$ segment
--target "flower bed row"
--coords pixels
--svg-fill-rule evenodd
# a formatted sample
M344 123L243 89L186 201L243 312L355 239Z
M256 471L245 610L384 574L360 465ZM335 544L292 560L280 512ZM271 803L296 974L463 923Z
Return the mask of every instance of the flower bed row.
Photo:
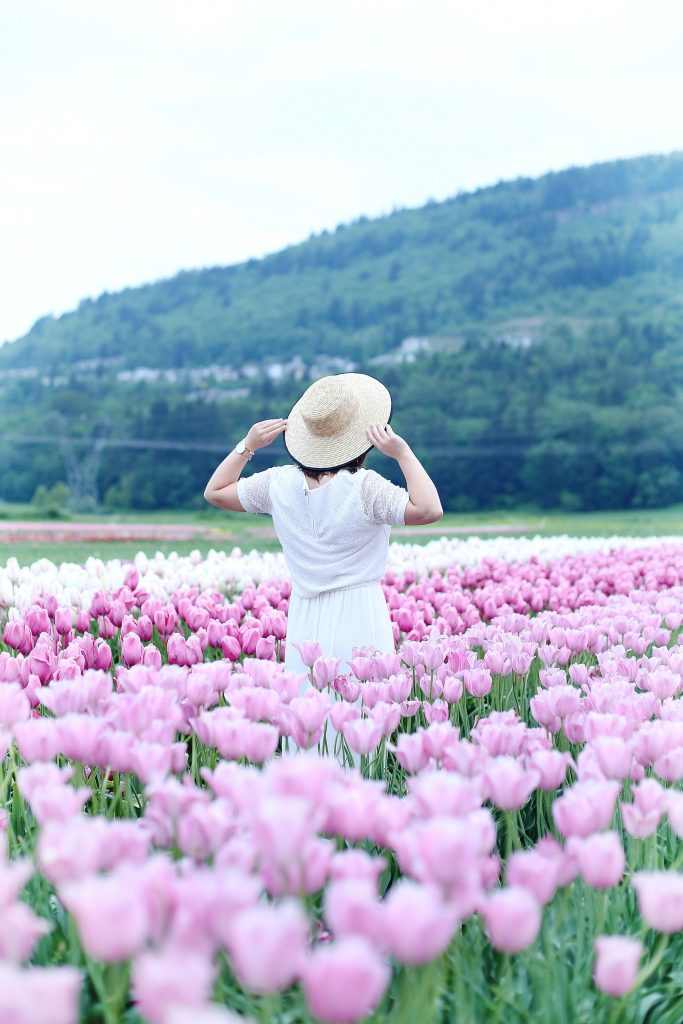
M345 666L310 643L300 645L308 678L284 671L288 580L277 577L224 592L187 585L156 594L141 567L129 567L119 585L67 604L64 590L6 610L0 649L0 716L5 855L1 863L0 1018L19 1022L134 1021L331 1021L606 1020L674 1019L681 992L677 961L683 949L683 880L679 839L683 834L683 651L678 643L683 615L683 546L667 542L524 561L496 558L419 573L390 568L383 583L394 626L397 651L358 650Z

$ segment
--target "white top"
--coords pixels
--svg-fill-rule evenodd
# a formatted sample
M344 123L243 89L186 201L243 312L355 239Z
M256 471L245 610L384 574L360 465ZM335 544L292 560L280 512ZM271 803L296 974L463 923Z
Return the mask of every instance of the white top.
M374 471L361 468L354 473L342 469L326 482L310 489L302 470L292 464L268 469L237 480L237 494L244 511L271 514L291 578L293 593L306 598L314 597L323 592L379 582L386 569L391 525L404 525L409 494L406 488L397 486Z

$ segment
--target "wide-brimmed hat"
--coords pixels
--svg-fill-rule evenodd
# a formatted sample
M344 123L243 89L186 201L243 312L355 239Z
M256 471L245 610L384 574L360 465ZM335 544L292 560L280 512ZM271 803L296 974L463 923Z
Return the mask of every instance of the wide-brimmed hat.
M287 426L282 437L286 450L296 462L308 469L337 469L373 448L368 438L367 427L376 422L384 426L391 420L392 404L390 393L384 384L372 376L361 373L341 373L320 378L312 383L293 407L287 418Z

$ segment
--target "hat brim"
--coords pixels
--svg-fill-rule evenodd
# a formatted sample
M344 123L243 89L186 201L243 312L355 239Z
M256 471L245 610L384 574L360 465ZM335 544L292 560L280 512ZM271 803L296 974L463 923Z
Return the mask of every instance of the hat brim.
M358 413L333 437L320 437L311 432L303 419L300 408L301 399L294 405L287 419L287 426L282 436L286 451L298 463L307 469L336 469L370 451L374 446L368 443L367 427L374 423L385 425L390 421L392 413L391 394L383 383L369 375L358 373L343 373L335 376L347 379L358 399Z

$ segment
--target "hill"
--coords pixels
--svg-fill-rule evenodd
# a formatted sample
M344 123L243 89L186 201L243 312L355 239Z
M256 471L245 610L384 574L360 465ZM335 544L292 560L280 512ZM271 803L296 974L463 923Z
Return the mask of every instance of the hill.
M26 336L0 348L0 497L24 501L38 485L64 477L64 465L53 442L59 430L85 453L96 422L106 418L109 448L98 469L98 488L109 502L144 507L194 503L221 450L261 416L284 415L312 375L355 368L380 376L396 395L395 423L424 458L451 509L522 503L569 507L615 507L683 500L683 465L679 448L683 415L683 153L613 162L512 181L374 220L363 218L264 258L229 267L183 272L166 281L85 300L74 313L40 319ZM197 455L190 458L134 447L147 442L196 444ZM26 437L46 438L28 450Z

